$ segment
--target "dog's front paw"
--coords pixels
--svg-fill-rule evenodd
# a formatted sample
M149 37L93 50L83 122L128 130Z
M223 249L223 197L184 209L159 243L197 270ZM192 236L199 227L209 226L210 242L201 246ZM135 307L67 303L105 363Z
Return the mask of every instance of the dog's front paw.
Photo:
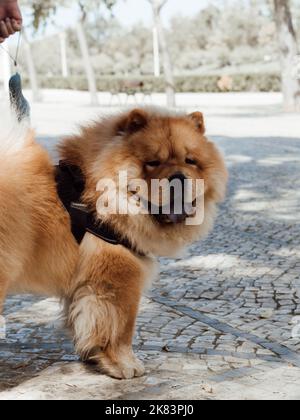
M117 379L132 379L136 377L140 377L144 375L145 371L144 365L138 360L135 362L128 363L126 364L112 365L104 369L105 373L106 373L110 376Z
M145 372L145 368L142 362L133 354L124 354L115 361L110 357L104 353L100 357L100 362L99 360L101 370L108 375L114 378L119 379L132 379L135 377L139 377L143 376Z

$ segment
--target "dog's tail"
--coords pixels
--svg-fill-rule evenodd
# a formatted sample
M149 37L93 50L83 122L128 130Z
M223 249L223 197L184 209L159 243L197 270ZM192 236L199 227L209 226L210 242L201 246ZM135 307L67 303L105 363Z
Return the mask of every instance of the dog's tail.
M30 120L27 118L20 119L17 111L14 106L10 105L9 101L6 101L0 105L0 158L19 152L25 147L29 140L31 131L30 126Z

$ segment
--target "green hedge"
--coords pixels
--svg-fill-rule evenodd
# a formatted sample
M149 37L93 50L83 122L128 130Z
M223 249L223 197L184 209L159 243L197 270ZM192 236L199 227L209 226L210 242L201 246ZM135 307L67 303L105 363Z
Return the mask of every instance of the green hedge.
M232 80L232 87L230 90L234 92L243 92L245 91L260 92L280 91L281 87L280 75L275 73L255 73L251 74L234 74L229 76ZM131 77L133 78L108 76L107 77L97 77L97 85L99 91L121 92L127 92L135 89L131 89L124 85L134 81L143 81L144 86L140 91L149 92L164 92L164 82L163 78L156 78L149 76ZM206 76L198 75L175 77L176 87L177 92L221 92L218 83L222 75L210 75ZM84 91L88 89L88 85L84 76L72 76L68 78L56 77L44 77L39 77L41 87L46 88L65 89L80 90ZM25 82L28 87L28 80ZM141 89L136 89L138 92Z

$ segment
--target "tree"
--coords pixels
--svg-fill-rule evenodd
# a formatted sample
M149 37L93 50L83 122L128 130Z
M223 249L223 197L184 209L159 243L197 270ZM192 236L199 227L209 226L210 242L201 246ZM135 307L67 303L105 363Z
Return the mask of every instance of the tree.
M86 75L88 82L92 105L98 105L97 85L96 78L90 55L84 27L87 17L90 12L97 13L102 5L105 5L108 9L112 9L117 0L44 0L43 2L36 0L27 0L27 5L29 5L32 11L33 25L37 30L42 25L46 25L49 19L56 14L58 7L75 5L76 3L79 7L80 15L76 27L76 31L79 43L83 61Z
M26 30L23 28L22 33L23 31L23 36L25 43L25 54L28 71L28 73L32 94L32 98L34 102L37 102L42 101L42 96L39 87L36 68L35 63L32 52L32 50L30 42L29 42L26 34Z
M76 30L81 52L88 82L91 99L91 105L96 106L99 104L98 100L97 85L96 78L91 59L85 32L84 28L84 24L86 20L87 13L83 2L79 1L79 4L81 12L81 16L78 21L76 25Z
M175 86L172 62L167 40L166 34L163 25L161 17L161 12L163 8L166 4L168 0L148 0L152 6L155 26L156 26L163 58L163 64L165 80L166 87L167 101L167 105L171 107L176 107Z
M278 39L282 73L282 88L284 99L284 109L288 112L300 112L300 77L295 73L296 62L299 52L296 33L293 24L289 0L274 0L274 5L275 17Z
M116 0L77 0L80 10L80 17L77 23L76 28L77 35L80 47L84 65L89 87L91 98L91 103L94 107L99 104L98 99L97 87L97 83L94 69L92 63L87 40L84 27L89 11L97 15L102 4L104 4L108 9L112 9L116 2Z

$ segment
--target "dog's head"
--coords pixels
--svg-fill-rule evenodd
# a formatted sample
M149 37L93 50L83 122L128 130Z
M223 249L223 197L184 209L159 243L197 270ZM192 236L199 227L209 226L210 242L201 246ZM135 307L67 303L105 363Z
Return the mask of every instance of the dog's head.
M161 226L184 223L196 210L196 201L200 192L208 199L212 199L218 202L224 198L227 175L223 161L215 147L205 136L205 125L202 113L197 112L184 116L163 114L159 112L153 112L141 109L136 109L131 112L120 121L117 127L118 135L122 137L127 156L131 156L128 163L131 168L135 168L135 176L147 181L147 198L144 192L137 193L142 198L143 202L147 201L152 211L152 215ZM199 180L203 181L203 190L197 190L197 184ZM163 181L169 181L169 191L163 189L164 185ZM181 201L176 203L176 199Z
M214 206L224 198L227 180L227 173L223 159L215 146L205 136L205 125L203 116L199 111L188 115L172 114L162 110L145 108L129 111L119 116L107 119L103 122L85 131L83 135L89 144L88 172L92 175L93 182L89 184L86 197L90 202L95 201L107 204L109 209L112 203L117 205L117 211L98 213L100 218L112 224L134 242L140 249L160 255L172 254L180 248L207 233L212 223L214 212ZM189 223L199 209L201 205L201 223ZM116 190L124 194L114 202ZM130 213L132 207L144 210ZM114 182L105 186L106 180ZM95 194L95 184L97 184L97 194Z

